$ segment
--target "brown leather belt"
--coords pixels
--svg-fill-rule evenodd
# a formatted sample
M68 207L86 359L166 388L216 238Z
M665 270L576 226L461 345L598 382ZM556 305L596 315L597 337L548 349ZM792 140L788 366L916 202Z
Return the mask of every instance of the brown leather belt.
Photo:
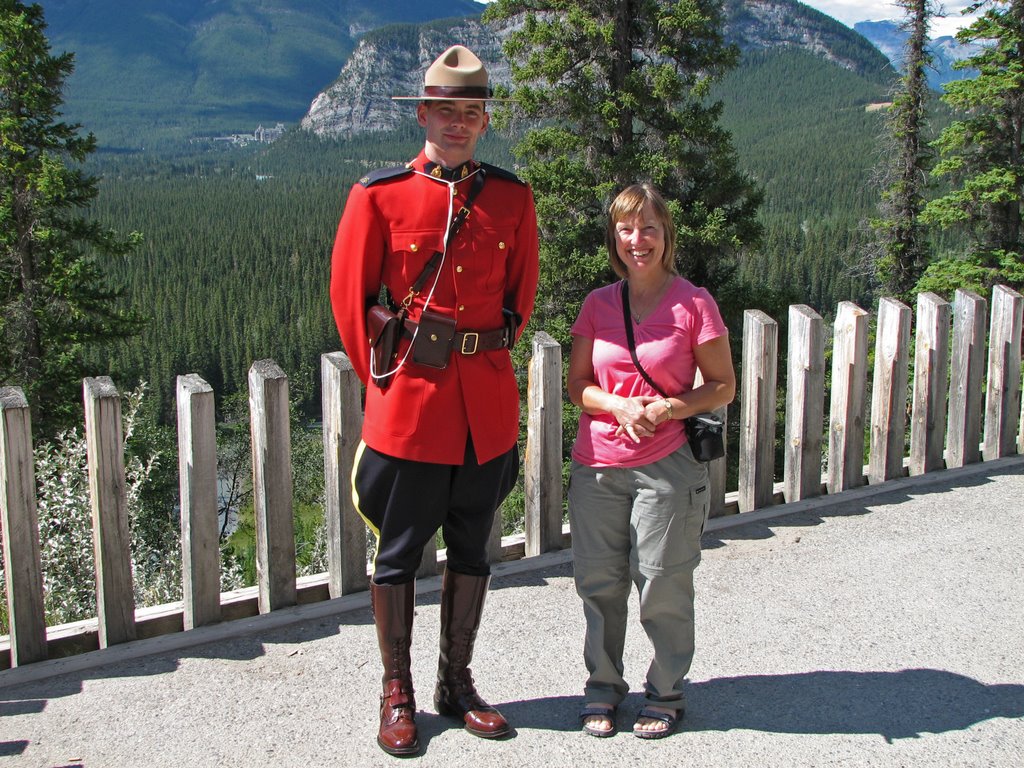
M481 351L492 351L508 347L505 328L485 332L463 331L454 333L452 351L469 356ZM405 319L404 326L406 338L410 338L416 333L417 323L409 319Z

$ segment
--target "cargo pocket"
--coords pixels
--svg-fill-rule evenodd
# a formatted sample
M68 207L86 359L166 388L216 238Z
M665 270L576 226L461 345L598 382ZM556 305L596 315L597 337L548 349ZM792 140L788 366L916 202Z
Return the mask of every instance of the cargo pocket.
M634 507L632 522L636 536L637 560L640 570L649 576L661 575L692 567L700 559L700 540L710 507L710 485L705 466L694 460L688 447L684 444L679 450L652 466L648 480L649 486Z

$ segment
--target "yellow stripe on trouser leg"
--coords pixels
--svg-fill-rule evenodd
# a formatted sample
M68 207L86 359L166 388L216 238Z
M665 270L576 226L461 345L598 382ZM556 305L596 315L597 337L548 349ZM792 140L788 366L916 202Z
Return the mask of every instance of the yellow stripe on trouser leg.
M360 440L355 455L350 479L353 505L356 511L373 534L375 538L375 550L373 566L373 572L371 575L371 582L376 571L376 557L380 547L380 531L361 510L358 490L356 484L356 476L366 445L364 441Z

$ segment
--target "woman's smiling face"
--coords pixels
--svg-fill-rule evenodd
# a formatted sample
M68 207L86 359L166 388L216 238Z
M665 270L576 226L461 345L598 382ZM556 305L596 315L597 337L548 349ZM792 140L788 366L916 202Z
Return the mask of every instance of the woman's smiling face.
M662 260L665 247L664 227L648 202L639 215L615 224L616 246L618 257L631 275L638 270L663 269Z

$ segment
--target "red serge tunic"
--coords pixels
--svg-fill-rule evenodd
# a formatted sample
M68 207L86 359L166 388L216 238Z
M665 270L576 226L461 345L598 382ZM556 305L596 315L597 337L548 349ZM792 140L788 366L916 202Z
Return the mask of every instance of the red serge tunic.
M397 302L406 296L434 251L443 251L453 185L412 171L426 172L427 158L422 152L405 170L362 179L350 192L334 243L330 288L333 311L342 342L358 376L366 384L369 379L369 346L365 314L384 283ZM362 438L369 447L393 457L431 463L462 464L469 434L480 464L511 450L517 438L519 423L518 389L508 348L465 355L453 350L447 369L437 369L415 364L410 355L385 390L368 383ZM457 331L490 331L503 328L502 307L521 314L524 326L533 309L538 277L538 236L531 188L506 171L485 165L486 179L468 219L448 247L429 308L456 320ZM463 204L472 184L472 176L454 183L454 212ZM410 319L417 321L433 282L433 275L411 306ZM402 340L397 359L403 359L409 340Z

